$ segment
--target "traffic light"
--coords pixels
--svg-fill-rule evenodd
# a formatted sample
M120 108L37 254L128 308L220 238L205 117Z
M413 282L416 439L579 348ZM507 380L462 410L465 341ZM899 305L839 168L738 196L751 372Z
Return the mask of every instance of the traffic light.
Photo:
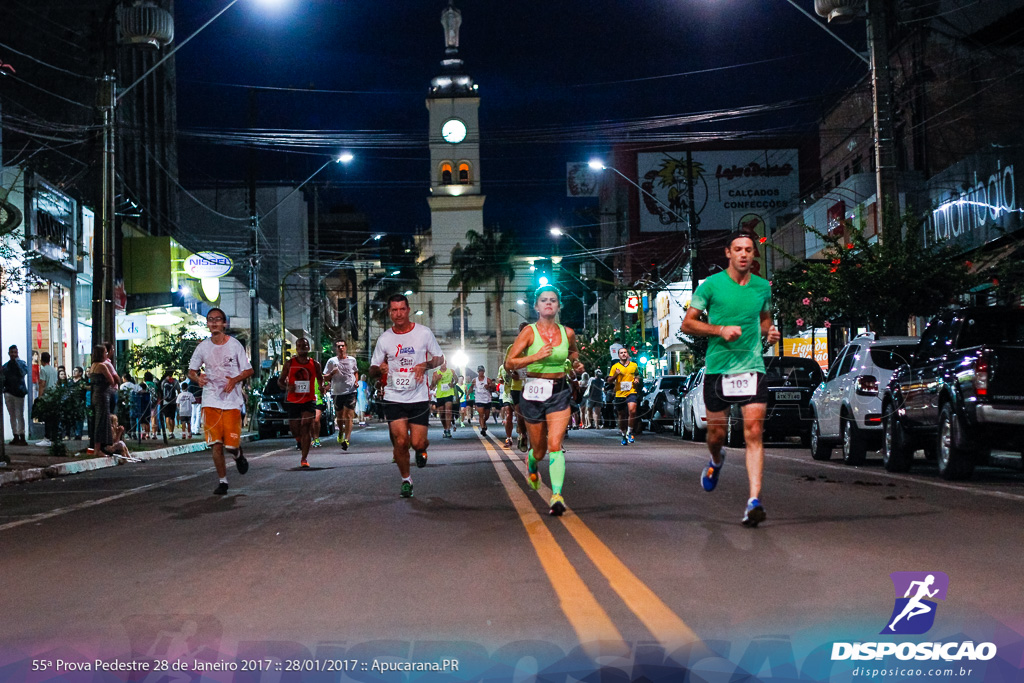
M534 271L534 282L537 287L554 283L552 264L551 259L538 259L533 263Z

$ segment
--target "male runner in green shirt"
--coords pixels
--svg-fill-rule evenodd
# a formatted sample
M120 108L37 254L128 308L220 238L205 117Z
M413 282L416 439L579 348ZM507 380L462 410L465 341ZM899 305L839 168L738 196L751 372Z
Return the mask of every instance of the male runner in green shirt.
M738 232L730 236L726 251L729 262L728 268L705 279L694 293L682 325L684 334L710 337L706 361L704 392L708 421L707 443L712 458L700 477L704 490L710 492L715 488L725 458L722 454L730 405L740 404L743 418L749 490L749 497L742 522L746 526L755 527L767 517L764 508L759 500L764 466L763 427L767 404L767 389L764 382L765 370L762 353L762 338L773 344L781 337L770 317L770 286L767 280L751 273L755 255L754 240L749 234ZM708 315L708 323L698 320L704 310Z

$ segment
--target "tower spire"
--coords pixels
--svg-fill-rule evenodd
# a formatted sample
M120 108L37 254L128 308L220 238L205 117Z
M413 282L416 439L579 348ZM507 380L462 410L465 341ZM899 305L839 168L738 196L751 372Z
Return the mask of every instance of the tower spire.
M441 23L444 30L445 44L445 57L441 62L441 74L431 81L430 96L458 97L475 96L477 89L470 76L466 73L463 61L459 56L460 32L462 21L462 13L455 5L454 0L448 0L447 7L441 12Z

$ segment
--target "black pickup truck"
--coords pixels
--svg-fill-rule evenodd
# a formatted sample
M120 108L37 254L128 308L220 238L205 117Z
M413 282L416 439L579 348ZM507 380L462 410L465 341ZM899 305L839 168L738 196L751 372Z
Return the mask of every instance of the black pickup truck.
M883 462L888 471L902 472L910 469L916 448L924 449L927 457L936 460L942 478L953 480L970 478L976 464L986 463L992 449L1022 452L1024 448L1024 308L980 307L948 311L932 319L907 363L897 368L882 395L882 416L884 437Z

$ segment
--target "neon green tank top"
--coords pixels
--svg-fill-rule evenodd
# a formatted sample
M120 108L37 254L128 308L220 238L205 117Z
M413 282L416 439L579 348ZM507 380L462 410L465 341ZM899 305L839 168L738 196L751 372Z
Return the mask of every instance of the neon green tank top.
M553 348L550 356L538 362L532 363L527 366L527 372L534 373L548 374L555 373L563 373L569 350L566 328L560 324L558 326L561 337L559 344ZM530 325L533 331L534 339L526 353L528 356L538 352L545 345L535 323Z
M454 375L453 370L449 369L438 373L438 379L436 389L436 398L444 398L454 396L455 391L454 386Z

